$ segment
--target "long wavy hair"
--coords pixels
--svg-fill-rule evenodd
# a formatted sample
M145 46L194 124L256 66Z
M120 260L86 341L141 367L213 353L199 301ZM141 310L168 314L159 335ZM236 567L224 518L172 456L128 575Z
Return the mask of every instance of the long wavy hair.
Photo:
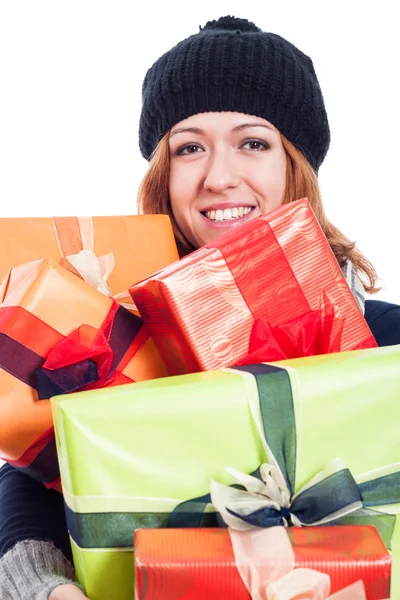
M340 266L344 265L346 261L350 260L354 266L356 272L360 277L366 292L373 293L378 292L377 281L377 275L373 266L368 260L344 234L330 222L326 216L323 205L317 175L302 153L281 134L282 143L287 156L286 183L283 204L289 203L297 199L307 197L334 254ZM169 132L167 132L160 141L153 153L150 161L149 168L140 186L138 196L138 208L140 214L168 214L171 220L179 252L181 257L195 250L193 246L183 235L179 229L174 217L169 199Z

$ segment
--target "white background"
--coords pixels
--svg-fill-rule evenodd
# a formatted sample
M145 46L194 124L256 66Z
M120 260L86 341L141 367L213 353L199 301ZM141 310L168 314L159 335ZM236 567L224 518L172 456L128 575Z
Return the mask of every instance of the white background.
M398 240L400 105L399 80L399 22L396 14L397 2L393 0L374 2L354 0L230 1L217 0L211 3L201 1L85 0L0 0L0 216L134 214L137 188L147 165L138 152L137 135L141 96L141 83L147 69L163 52L213 18L229 14L253 20L260 28L283 35L312 57L323 90L332 132L332 144L326 161L320 170L320 181L329 218L354 240L375 265L385 288L377 297L400 303L400 279L398 275Z

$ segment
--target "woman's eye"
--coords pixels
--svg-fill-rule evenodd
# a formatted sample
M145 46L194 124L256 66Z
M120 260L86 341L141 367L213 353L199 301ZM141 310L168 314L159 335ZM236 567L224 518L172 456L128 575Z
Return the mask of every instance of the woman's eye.
M248 140L242 144L242 148L251 149L249 150L257 151L261 151L266 150L269 148L269 144L263 141L259 140Z
M187 145L182 147L177 150L177 155L186 155L198 153L200 151L202 151L202 149L199 145L195 144L189 144Z

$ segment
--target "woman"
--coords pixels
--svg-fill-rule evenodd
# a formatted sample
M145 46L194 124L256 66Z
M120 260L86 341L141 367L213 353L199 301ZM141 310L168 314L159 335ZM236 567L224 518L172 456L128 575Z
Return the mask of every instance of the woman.
M142 213L167 213L171 217L180 254L184 255L235 227L240 236L240 225L288 202L307 196L358 303L380 345L400 343L400 307L380 302L364 301L364 292L376 292L376 274L371 264L325 216L316 175L329 147L330 131L322 95L311 60L291 44L279 36L263 32L246 20L225 17L209 23L196 34L183 41L160 58L147 73L143 86L143 103L139 138L142 155L151 162L139 192L139 208ZM1 598L28 598L59 600L85 598L83 592L71 582L72 567L61 497L6 465L0 473L0 573Z

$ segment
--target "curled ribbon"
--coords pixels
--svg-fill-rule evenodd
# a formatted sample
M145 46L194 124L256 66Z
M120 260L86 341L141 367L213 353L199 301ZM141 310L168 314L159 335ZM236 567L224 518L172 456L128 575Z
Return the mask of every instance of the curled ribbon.
M250 337L248 355L235 364L240 366L322 354L339 352L341 348L341 339L345 318L338 315L334 305L325 292L320 310L311 310L285 323L273 326L268 322L258 319L254 322Z

